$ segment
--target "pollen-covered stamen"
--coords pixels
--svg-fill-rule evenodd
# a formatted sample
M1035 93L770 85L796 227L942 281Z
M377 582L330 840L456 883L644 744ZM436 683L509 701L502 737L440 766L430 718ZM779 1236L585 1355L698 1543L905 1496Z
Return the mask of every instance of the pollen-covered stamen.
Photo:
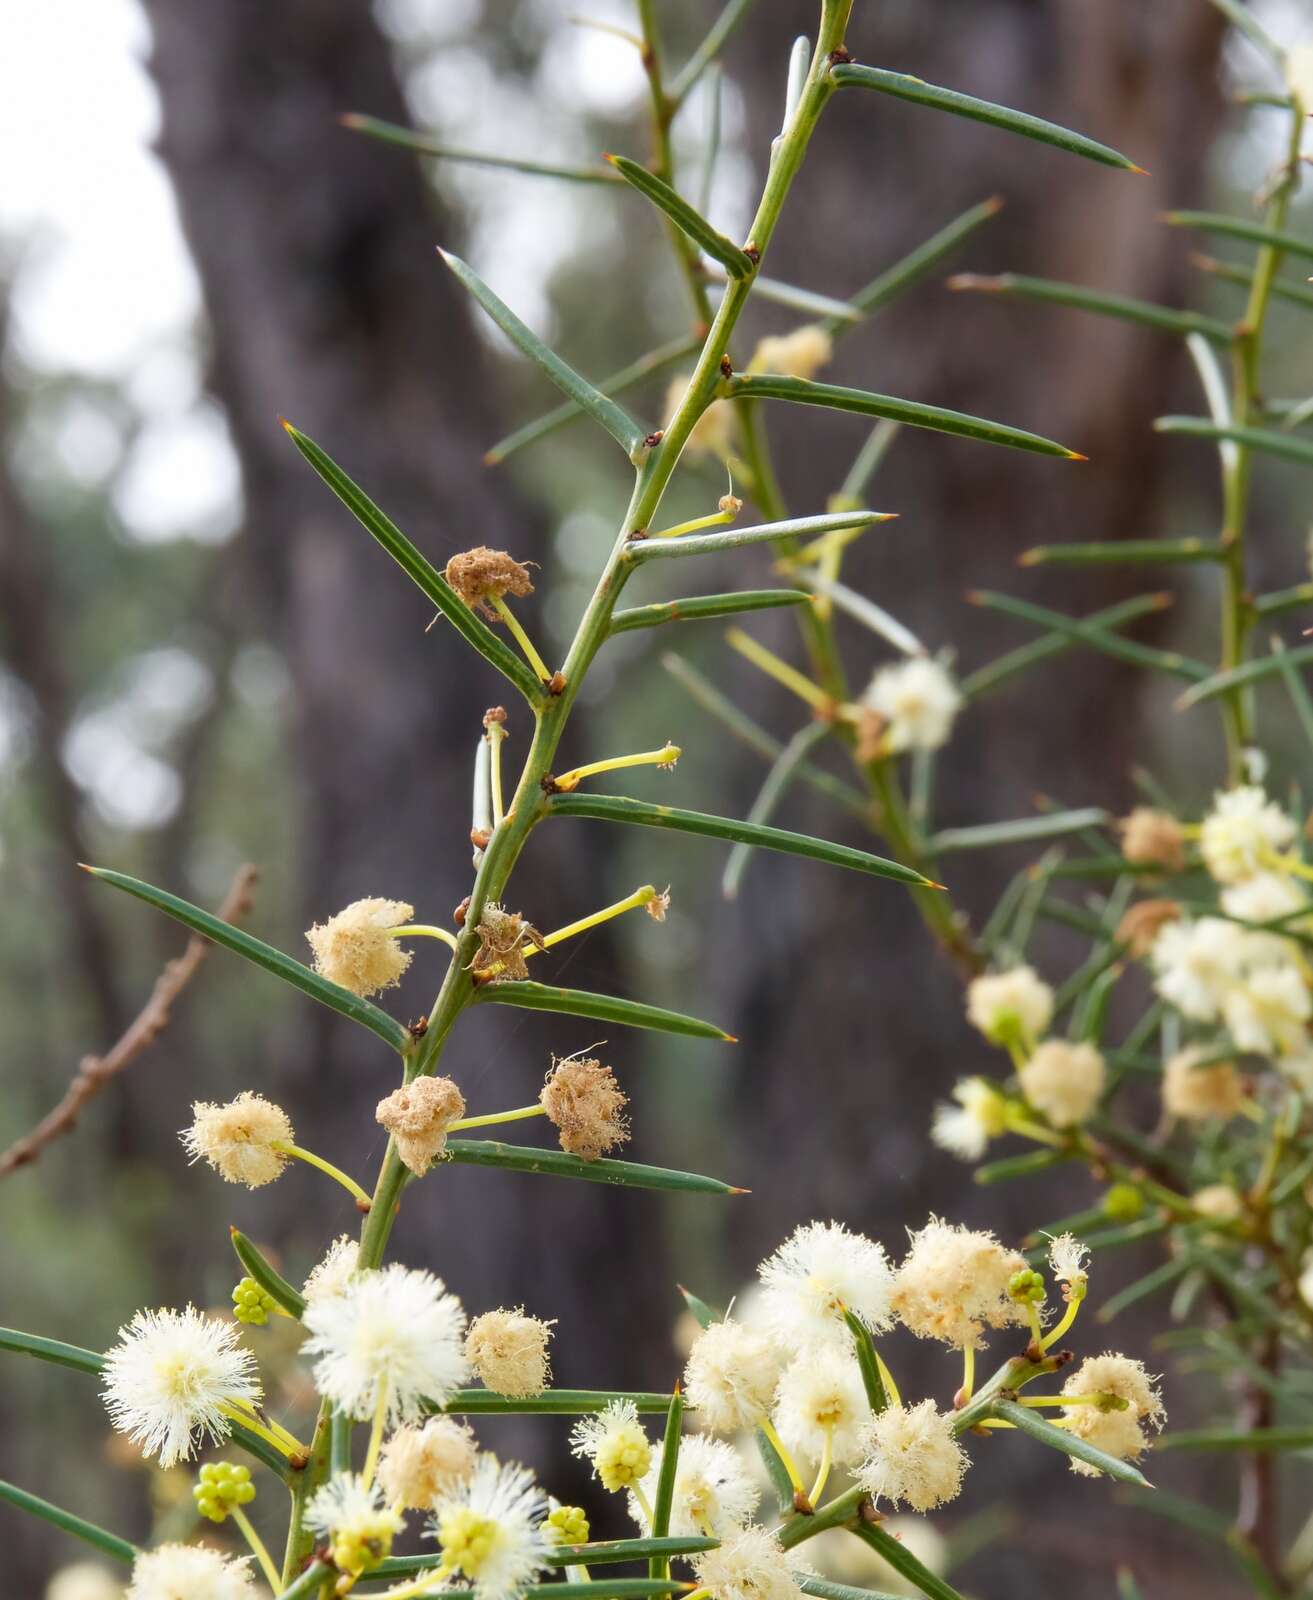
M652 765L667 771L673 770L682 753L681 748L668 741L661 749L604 759L584 765L552 778L552 792L565 793L574 791L583 779L606 772L648 765Z

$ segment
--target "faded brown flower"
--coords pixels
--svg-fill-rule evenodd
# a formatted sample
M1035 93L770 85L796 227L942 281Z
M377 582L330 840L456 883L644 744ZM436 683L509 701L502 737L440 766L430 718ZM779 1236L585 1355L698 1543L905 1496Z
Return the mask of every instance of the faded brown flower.
M488 601L509 594L522 598L534 592L527 566L516 561L506 552L479 546L467 551L459 553L450 559L445 570L446 581L469 606L491 621L499 620L498 613Z
M375 1120L396 1139L398 1155L407 1168L417 1176L424 1176L445 1150L448 1124L464 1116L466 1104L459 1087L449 1077L422 1076L399 1088L378 1103Z
M547 1115L557 1128L562 1149L585 1160L597 1159L629 1138L629 1123L623 1112L628 1099L618 1086L611 1070L595 1058L555 1058L540 1097Z

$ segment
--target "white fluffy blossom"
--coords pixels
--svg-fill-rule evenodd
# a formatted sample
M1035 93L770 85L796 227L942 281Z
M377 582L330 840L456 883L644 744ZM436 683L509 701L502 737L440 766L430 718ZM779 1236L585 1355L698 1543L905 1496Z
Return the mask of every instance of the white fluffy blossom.
M205 1316L190 1305L182 1312L172 1310L140 1311L120 1333L119 1342L105 1355L103 1397L114 1427L128 1435L148 1457L157 1455L163 1468L193 1455L204 1439L220 1443L231 1432L227 1407L260 1399L261 1390L252 1353L241 1345L239 1326Z
M843 1316L845 1309L857 1316L874 1332L889 1326L892 1271L883 1247L861 1234L850 1233L841 1223L814 1222L802 1225L758 1268L763 1290L760 1300L761 1318L777 1341L795 1349L800 1342L825 1340L847 1344L850 1337Z
M753 1524L721 1545L718 1549L696 1556L693 1563L699 1585L709 1590L716 1600L800 1600L802 1592L792 1574L788 1556L772 1533Z
M932 1400L927 1399L910 1408L892 1404L871 1419L867 1433L866 1454L858 1479L872 1496L925 1511L956 1498L969 1460L952 1433L952 1416L938 1411Z
M979 976L970 982L967 993L967 1013L969 1021L991 1042L1001 1044L1034 1042L1044 1035L1052 1018L1054 1003L1053 991L1028 964L1004 972Z
M1088 1276L1086 1264L1089 1253L1088 1247L1071 1233L1065 1232L1051 1239L1048 1254L1049 1265L1056 1279L1066 1285L1084 1284Z
M906 1327L919 1337L937 1339L957 1348L979 1348L986 1326L999 1328L1022 1321L1024 1316L1009 1294L1010 1279L1027 1265L1020 1253L1007 1249L991 1233L950 1225L932 1216L925 1227L910 1235L909 1250L895 1277L892 1306Z
M1306 1026L1313 1008L1308 989L1300 972L1292 963L1259 967L1227 993L1222 1006L1222 1014L1232 1039L1239 1049L1265 1055L1295 1053L1308 1043Z
M1146 1428L1160 1429L1166 1416L1155 1380L1138 1360L1110 1353L1086 1359L1063 1386L1063 1397L1110 1395L1126 1403L1121 1409L1103 1409L1098 1403L1078 1403L1064 1406L1064 1426L1076 1436L1119 1460L1136 1460L1149 1446ZM1072 1457L1071 1468L1081 1475L1100 1476L1099 1469Z
M470 1427L449 1416L433 1416L421 1426L406 1426L393 1431L384 1445L378 1464L378 1479L390 1505L426 1510L469 1478L478 1458L478 1447Z
M226 1105L199 1101L193 1104L193 1122L179 1135L193 1162L203 1159L227 1181L254 1189L277 1179L289 1160L285 1147L294 1141L294 1130L285 1110L252 1091L245 1091Z
M1090 1044L1051 1039L1041 1044L1017 1069L1022 1090L1028 1102L1045 1116L1053 1127L1065 1130L1083 1123L1096 1108L1104 1087L1106 1074L1103 1056Z
M989 1141L1006 1131L1006 1098L993 1083L981 1076L958 1080L951 1093L957 1104L942 1102L935 1106L931 1128L931 1137L934 1143L953 1154L970 1161L978 1160L984 1155Z
M632 1401L611 1401L601 1412L581 1418L572 1431L570 1438L572 1453L589 1461L604 1488L612 1492L632 1488L646 1477L652 1460L651 1442L639 1421L637 1409Z
M728 1318L712 1323L699 1332L691 1345L684 1377L684 1390L688 1405L696 1411L703 1426L715 1433L734 1433L754 1428L771 1405L784 1354L765 1334Z
M884 743L891 752L900 753L909 750L937 750L947 743L956 717L964 701L946 666L932 658L917 656L878 669L862 697L862 703L884 719Z
M788 1450L818 1462L825 1452L828 1435L833 1463L842 1466L856 1461L862 1453L864 1430L870 1416L870 1406L856 1357L840 1347L826 1344L802 1350L785 1370L778 1384L773 1422Z
M1156 936L1151 953L1157 992L1187 1017L1202 1022L1216 1021L1226 994L1243 973L1254 947L1246 942L1253 937L1235 923L1215 917L1205 917L1193 922L1181 920L1167 923Z
M433 1274L395 1264L355 1275L338 1294L309 1300L302 1322L311 1336L303 1350L314 1359L317 1390L358 1421L371 1418L381 1404L389 1424L417 1420L425 1399L441 1403L468 1377L469 1367L463 1346L466 1318L460 1302Z
M757 1489L737 1450L728 1442L693 1433L682 1440L677 1461L668 1532L675 1537L725 1537L748 1522L759 1498ZM648 1505L654 1505L661 1462L654 1458L640 1486ZM631 1492L629 1506L631 1517L646 1532L647 1522L640 1501Z
M1200 845L1204 863L1216 881L1223 884L1237 884L1271 867L1273 857L1291 843L1295 834L1295 823L1258 786L1247 786L1216 794L1213 809L1201 824Z
M206 1547L171 1544L137 1556L125 1600L256 1600L257 1590L246 1560L233 1561Z
M481 1600L508 1600L537 1578L547 1568L548 1545L541 1528L548 1506L547 1498L527 1469L515 1463L501 1465L494 1457L484 1455L465 1484L437 1504L433 1531L444 1556L440 1571L465 1576Z

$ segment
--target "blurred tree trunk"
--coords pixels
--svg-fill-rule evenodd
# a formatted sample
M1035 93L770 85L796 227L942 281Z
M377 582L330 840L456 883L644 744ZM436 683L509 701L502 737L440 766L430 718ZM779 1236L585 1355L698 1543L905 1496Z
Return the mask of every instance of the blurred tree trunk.
M308 470L276 422L280 409L328 450L440 567L454 551L485 542L525 558L543 554L542 522L480 459L496 428L487 400L487 366L460 291L435 260L434 247L454 234L411 159L341 130L338 114L358 108L399 123L408 120L388 44L359 0L295 0L273 8L248 0L184 7L148 0L156 41L152 66L164 101L163 155L175 181L213 332L213 383L230 419L244 471L246 517L239 555L245 605L286 656L294 682L296 773L303 779L304 903L278 916L289 936L361 895L413 900L424 920L445 921L470 884L469 773L485 705L506 699L514 750L523 751L529 716L445 625L424 634L432 609ZM621 1203L599 1208L592 1188L452 1169L409 1192L397 1241L403 1257L432 1263L478 1308L533 1296L545 1316L582 1303L598 1261L622 1254L639 1208ZM326 1014L298 1012L305 1028L288 1052L292 1107L315 1095L315 1139L347 1153L364 1178L384 1146L373 1106L394 1084L374 1048ZM543 1045L512 1053L513 1022L486 1007L463 1022L452 1071L479 1111L532 1100L548 1062ZM529 861L522 909L545 928L578 914L589 875L571 869L569 837ZM573 1325L561 1380L596 1378L616 1356L611 1331L582 1316ZM440 966L424 941L395 1010L413 1018L427 1008ZM477 1228L452 1228L451 1217L478 1212ZM604 955L594 982L612 982ZM570 1250L543 1244L571 1237Z

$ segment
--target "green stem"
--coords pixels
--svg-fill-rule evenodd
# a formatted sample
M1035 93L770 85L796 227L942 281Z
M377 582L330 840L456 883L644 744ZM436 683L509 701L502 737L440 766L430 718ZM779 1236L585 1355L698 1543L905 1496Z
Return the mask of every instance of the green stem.
M1253 451L1238 440L1223 470L1223 518L1220 538L1225 550L1220 669L1227 672L1242 664L1253 619L1247 588L1246 541ZM1240 429L1252 425L1261 409L1259 374L1263 340L1275 279L1283 257L1280 246L1264 245L1258 254L1246 310L1232 341L1233 366L1232 425ZM1243 685L1230 691L1222 701L1227 750L1228 781L1233 785L1245 780L1244 752L1253 738L1251 708ZM1304 118L1300 107L1294 107L1285 166L1273 190L1263 224L1275 232L1283 232L1298 177Z

